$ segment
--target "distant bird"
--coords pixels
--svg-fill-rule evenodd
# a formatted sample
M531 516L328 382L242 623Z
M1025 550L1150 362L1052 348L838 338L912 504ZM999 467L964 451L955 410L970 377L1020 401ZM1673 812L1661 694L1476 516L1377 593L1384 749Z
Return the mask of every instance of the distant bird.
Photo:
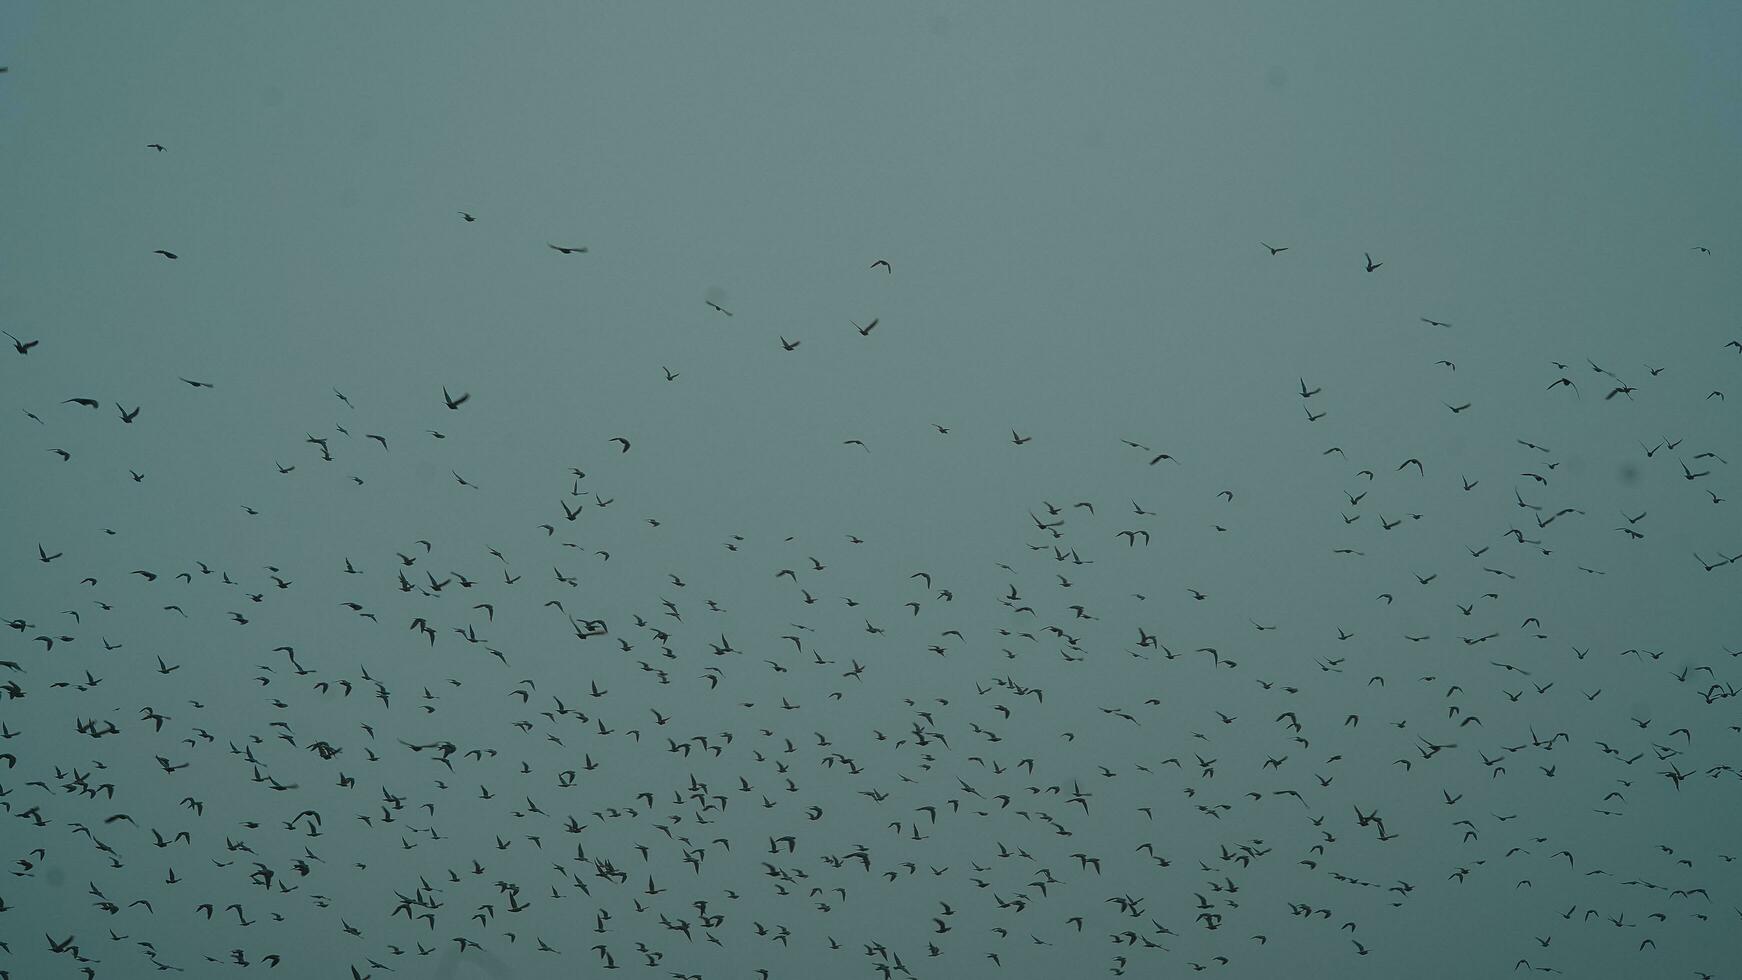
M208 389L216 387L211 383L193 380L184 377L178 379L192 387L197 388L206 388Z
M464 221L469 223L475 221L475 217L470 213L463 210L456 212L462 217Z
M1260 244L1267 249L1272 256L1279 254L1280 252L1289 250L1290 246L1285 246L1277 247L1268 245L1267 243L1261 242Z
M161 153L164 152L166 148L161 144L157 143L147 144L147 147Z
M1365 262L1365 271L1370 273L1376 270L1383 265L1383 262L1375 263L1371 258L1370 254L1364 252Z
M884 268L887 273L892 273L892 267L888 261L883 259L880 259L873 262L870 267L871 269L875 269L880 266Z
M734 315L732 313L716 303L710 300L705 300L706 305L720 313L730 317Z
M614 437L608 441L620 444L620 454L627 453L630 449L631 445L630 441L622 437Z
M179 256L175 253L163 249L154 250L154 254L157 254L167 259L173 260L178 259Z
M1421 321L1431 326L1447 328L1452 326L1450 323L1438 321L1428 318L1422 316Z
M22 341L14 335L9 332L0 331L5 333L5 336L10 339L16 351L21 355L28 355L31 349L37 346L41 342L38 340L34 340L27 342Z
M588 247L565 247L547 243L549 248L565 255L576 254L584 254L588 252ZM473 220L468 217L467 220Z
M874 329L879 323L879 318L873 318L866 326L860 327L855 321L849 321L858 331L861 336L868 336L872 329Z
M442 390L442 396L447 408L451 410L456 410L462 405L468 401L471 396L469 393L464 393L457 398L452 397L444 386Z

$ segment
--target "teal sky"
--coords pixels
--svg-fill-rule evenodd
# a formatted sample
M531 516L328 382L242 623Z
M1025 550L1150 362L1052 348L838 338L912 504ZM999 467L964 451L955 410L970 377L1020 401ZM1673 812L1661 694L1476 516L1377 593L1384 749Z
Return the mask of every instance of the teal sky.
M0 656L29 697L0 701L17 767L0 773L14 817L36 804L52 825L9 819L0 858L51 855L0 888L0 969L19 977L79 975L38 937L75 931L100 977L146 975L138 938L194 977L237 973L201 957L278 952L293 976L341 976L375 958L404 976L538 976L593 967L602 940L629 976L873 973L863 946L882 942L920 977L1065 976L1117 967L1154 977L1204 964L1229 976L1501 976L1521 957L1575 976L1735 976L1741 891L1726 814L1737 806L1735 703L1698 694L1738 680L1740 562L1701 570L1742 550L1742 323L1742 8L1724 4L383 4L16 4L0 18L0 319L32 352L0 348L0 620ZM325 813L327 862L294 894L270 894L209 860L238 826L281 876L306 842L275 826L304 806ZM582 843L670 893L594 881L592 897L550 874L565 814L634 806L643 789L661 801L635 818L595 819ZM702 871L657 826L692 777L734 797ZM400 893L479 858L494 870L451 887L436 931L387 917ZM942 820L917 842L886 827L963 794L958 778L1031 812ZM435 806L439 841L360 823L386 789ZM501 874L541 901L509 926L467 920ZM798 833L805 881L781 896L760 864L772 834ZM701 898L726 914L715 947L659 928ZM396 740L497 748L452 776ZM119 789L112 806L58 788L100 760ZM249 739L289 792L263 790L224 748ZM663 752L665 739L733 732L718 760ZM578 643L548 600L610 623L614 637ZM394 587L399 569L476 580L428 596ZM555 695L617 732L537 717ZM927 709L950 744L894 746ZM189 913L201 901L245 903L252 927ZM1240 903L1216 931L1197 921L1197 894ZM94 911L84 881L157 910ZM1376 842L1349 807L1380 807L1397 841ZM152 848L147 827L192 831L190 854ZM577 791L550 782L585 754L602 764ZM307 744L343 744L349 791ZM69 827L82 821L125 854L119 869ZM530 794L554 814L542 832L508 809ZM88 742L73 719L113 718L125 736ZM1254 839L1273 851L1246 869L1217 857ZM482 940L493 963L451 956L453 934ZM871 874L823 860L872 845ZM368 700L362 670L394 689L392 707ZM933 935L937 901L959 909L954 932ZM348 701L309 687L344 677L359 687ZM755 934L752 921L792 929L786 948ZM1171 950L1112 945L1130 927ZM1335 909L1331 921L1290 916L1290 902ZM185 790L212 802L204 818L175 806ZM1311 806L1241 795L1292 788ZM1295 710L1310 747L1271 720ZM508 664L453 633L472 625ZM809 886L850 892L819 912ZM1140 627L1181 656L1135 647ZM1458 747L1422 759L1416 735ZM1147 895L1141 918L1105 900ZM991 681L1045 688L1044 705ZM321 676L292 675L280 644ZM153 732L141 704L176 718ZM163 886L166 856L189 883ZM723 632L744 654L709 653Z

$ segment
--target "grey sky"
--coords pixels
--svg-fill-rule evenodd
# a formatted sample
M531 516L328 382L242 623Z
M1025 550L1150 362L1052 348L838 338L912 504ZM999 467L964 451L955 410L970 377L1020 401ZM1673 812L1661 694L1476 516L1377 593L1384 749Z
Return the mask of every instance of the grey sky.
M29 698L0 701L19 767L0 773L14 815L39 802L54 827L7 821L4 860L50 840L54 873L0 886L14 976L78 975L38 937L75 931L103 977L150 967L104 929L150 939L190 976L229 976L200 955L279 951L295 976L336 976L374 956L408 976L434 976L437 961L382 952L431 935L386 916L400 892L483 858L539 898L514 944L464 918L495 889L455 884L436 939L475 934L514 976L547 975L535 934L590 968L597 907L615 910L610 945L627 975L872 972L862 946L882 941L920 976L1066 976L1129 956L1133 976L1228 956L1227 975L1503 975L1521 955L1574 976L1681 976L1736 968L1735 773L1669 786L1659 769L1736 765L1733 703L1697 693L1736 679L1741 563L1699 570L1742 549L1742 491L1739 429L1742 120L1742 10L1727 4L513 4L19 4L0 15L0 309L6 330L41 346L0 357L0 615L39 627L0 636ZM670 794L694 775L735 793L704 875L649 820L594 820L585 846L631 870L631 886L553 902L545 869L575 842L552 822L541 855L491 847L520 795L564 816ZM270 896L205 858L239 822L279 873L304 844L276 824L303 805L324 811L332 862L296 896ZM98 757L140 826L196 830L198 850L155 851L144 828L104 827L129 864L119 871L66 828L110 806L59 792L55 773ZM1072 838L1007 813L938 823L932 841L903 840L885 826L960 793L957 778L1070 822ZM629 904L649 872L673 890L648 905L676 917L700 896L728 913L719 947L685 943ZM395 853L400 833L359 825L383 788L437 804L442 840ZM769 827L800 834L798 897L774 895L759 863ZM452 777L393 740L500 747L501 758ZM1064 884L1019 914L988 902L1034 889L1034 866L996 860L996 841L1026 847ZM223 749L253 733L297 792L262 791ZM1193 895L1230 875L1242 890L1223 930L1204 930ZM285 915L277 924L209 926L183 894ZM516 732L555 695L619 731L589 738L576 720ZM662 752L665 738L727 731L739 741L719 763ZM1242 792L1312 787L1331 752L1348 759L1306 810ZM155 916L93 912L83 882L158 903ZM353 697L315 697L272 648L283 643ZM550 600L610 620L614 637L576 643ZM399 568L477 580L428 598L393 587ZM1083 662L1009 634L1051 624L1081 636ZM1275 849L1248 869L1197 863L1253 838ZM586 752L602 764L579 797L549 779ZM931 709L951 746L893 747ZM341 741L352 794L303 747ZM1383 808L1394 843L1354 824L1349 801ZM823 863L862 841L876 852L873 874ZM1415 734L1459 746L1399 772ZM506 667L452 633L470 622L510 657ZM100 716L128 734L88 744L72 721ZM573 466L585 471L585 517L563 521ZM1166 954L1106 941L1127 925L1172 947ZM1570 733L1556 750L1506 753L1534 731ZM1633 780L1619 818L1595 814L1617 778ZM1141 626L1181 657L1131 657ZM825 914L802 894L813 884L851 894ZM955 932L931 936L937 899L960 909ZM1622 883L1708 888L1712 905ZM749 759L798 743L789 775ZM1303 748L1271 719L1292 707L1308 728ZM976 691L1007 675L1047 700ZM362 668L394 689L392 710L369 701ZM1113 894L1149 895L1143 918L1118 917ZM175 807L184 787L214 804L205 821ZM818 731L865 773L823 765ZM1064 509L1060 540L1035 528L1047 501ZM794 930L789 949L755 936L751 920ZM161 884L165 854L190 880L172 899ZM1289 901L1336 909L1334 922L1289 916ZM265 718L294 722L298 749L276 744ZM673 631L668 661L633 616ZM1558 918L1572 904L1639 926ZM1096 793L1090 814L1065 803L1073 780ZM442 631L433 648L404 625L421 614ZM1131 848L1146 840L1174 862L1159 872ZM1628 769L1593 744L1649 753ZM661 597L684 604L682 628L662 622ZM167 776L151 760L159 751L195 765ZM1193 754L1222 759L1214 782L1192 769ZM656 969L640 962L637 939L668 951ZM997 603L1014 583L1037 616ZM179 717L155 735L139 705ZM88 668L108 685L56 689ZM77 635L47 654L31 635ZM1068 856L1099 853L1103 880ZM1094 564L1050 561L1056 543ZM708 653L725 632L744 655Z

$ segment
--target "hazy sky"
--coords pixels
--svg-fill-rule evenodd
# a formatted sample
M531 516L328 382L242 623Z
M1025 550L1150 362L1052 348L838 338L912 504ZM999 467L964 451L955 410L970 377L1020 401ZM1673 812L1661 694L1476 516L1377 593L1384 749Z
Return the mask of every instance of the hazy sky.
M1737 975L1736 773L1671 785L1658 772L1740 764L1733 701L1698 694L1737 680L1742 562L1701 570L1742 550L1741 333L1742 7L1718 3L1449 4L9 4L0 12L0 322L33 350L0 349L0 620L0 655L29 697L0 701L12 814L38 804L52 825L9 819L0 859L51 854L0 888L13 976L78 976L39 936L75 932L100 977L146 975L138 938L193 977L236 973L201 957L278 952L292 976L342 976L372 956L405 976L436 976L438 960L385 949L477 937L497 960L448 962L455 975L551 976L539 935L577 972L605 941L626 975L785 978L874 969L862 947L882 942L919 977L1096 975L1127 955L1131 976L1171 975L1195 961L1230 976L1490 976L1525 958L1575 976ZM550 899L564 815L635 806L643 789L661 801L577 836L631 873L630 885ZM1070 824L1069 839L1035 816L940 819L925 842L902 837L918 806L964 797L958 779ZM692 777L734 797L718 828L678 830L712 849L702 872L657 825ZM332 855L294 894L268 894L245 879L250 859L286 871L305 844ZM437 930L387 916L420 875L451 889ZM467 920L502 876L540 902L511 927ZM716 947L659 928L701 898L726 915ZM360 823L389 788L443 839ZM500 750L452 775L394 739ZM465 574L475 589L401 593L397 571ZM734 733L719 759L665 752L666 737ZM114 804L60 788L98 759ZM617 734L538 717L555 695ZM1241 903L1217 931L1197 922L1198 895ZM319 845L281 828L302 807L325 814ZM614 633L578 644L550 600ZM151 847L148 828L194 832L190 853ZM83 883L156 910L96 911ZM585 753L601 764L577 790L551 784ZM307 745L342 744L350 792ZM1349 804L1383 809L1392 842L1355 823ZM1217 856L1258 838L1272 853L1245 869ZM553 815L541 832L508 811L529 794ZM74 721L111 717L124 735L88 743ZM119 870L69 826L82 821L123 854ZM778 896L761 859L810 874ZM189 910L242 901L253 927ZM871 845L872 872L822 860ZM1110 896L1147 895L1143 917L1120 916ZM952 933L932 934L938 900L960 910ZM756 935L750 922L791 927L787 948ZM1130 927L1172 951L1108 942ZM1335 909L1331 921L1290 916L1289 902ZM358 687L348 700L309 688L344 677ZM257 734L261 767L226 754ZM776 833L799 834L796 854L766 854ZM809 887L850 889L823 913ZM1310 747L1271 719L1295 710ZM1458 747L1424 760L1415 735ZM217 846L246 832L256 858ZM916 750L914 724L949 739ZM321 676L295 677L280 644ZM1137 646L1141 627L1180 657ZM992 681L1046 689L1040 704ZM263 790L251 767L299 788ZM1068 882L1040 895L1037 866ZM361 671L394 689L382 707Z

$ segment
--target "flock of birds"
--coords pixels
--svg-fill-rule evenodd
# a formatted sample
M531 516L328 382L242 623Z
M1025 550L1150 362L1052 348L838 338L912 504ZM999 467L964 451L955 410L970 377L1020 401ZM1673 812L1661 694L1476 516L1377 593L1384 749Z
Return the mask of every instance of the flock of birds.
M916 562L889 581L858 557L871 529L761 540L723 533L642 592L613 571L674 523L609 487L657 443L599 438L589 462L550 471L552 503L543 514L419 514L435 531L378 552L286 527L286 549L324 557L240 568L220 553L137 553L129 526L29 525L39 540L7 557L0 626L1 977L259 974L370 978L609 971L679 980L816 976L820 967L893 977L1250 975L1313 958L1327 975L1392 974L1475 905L1503 904L1520 935L1449 936L1459 976L1569 972L1595 958L1627 976L1657 976L1671 954L1710 963L1695 976L1742 976L1742 898L1731 852L1654 832L1669 811L1728 820L1736 797L1736 650L1648 650L1555 618L1556 587L1627 564L1661 511L1692 511L1717 532L1734 527L1722 448L1670 435L1627 456L1678 479L1612 520L1582 502L1597 478L1527 438L1495 446L1488 472L1455 473L1427 450L1403 460L1365 457L1326 406L1336 394L1301 377L1292 416L1319 467L1322 522L1346 538L1327 563L1400 552L1417 521L1472 528L1467 555L1410 554L1420 569L1375 596L1341 597L1339 564L1318 573L1342 624L1325 633L1246 616L1261 602L1183 579L1198 556L1165 546L1170 528L1203 527L1213 543L1262 524L1243 487L1146 506L1156 476L1195 465L1141 438L1106 446L1128 456L1131 491L1037 500L1011 517L1010 553L974 577ZM142 405L82 390L52 331L12 327L6 377L29 371L66 388L61 404L13 404L37 436L8 435L15 481L45 466L86 464L94 426L149 426L241 396L226 380L178 377ZM489 412L492 392L457 383L429 392L422 432L384 432L338 387L328 403L343 421L276 448L275 474L317 496L371 468L436 462L460 491L490 492L465 476L465 446L441 430L449 413ZM1645 365L1634 382L1590 361L1553 364L1540 397L1671 398L1709 405L1725 396L1679 384L1675 367ZM1695 551L1706 574L1742 573L1742 534ZM1418 503L1433 480L1470 502L1455 516ZM161 476L109 459L108 495ZM1648 695L1676 705L1662 717L1631 713ZM1046 451L1013 427L1009 452ZM1456 347L1454 324L1422 317L1427 327ZM980 438L942 423L927 438ZM590 250L548 242L566 261ZM883 258L867 274L900 278Z

